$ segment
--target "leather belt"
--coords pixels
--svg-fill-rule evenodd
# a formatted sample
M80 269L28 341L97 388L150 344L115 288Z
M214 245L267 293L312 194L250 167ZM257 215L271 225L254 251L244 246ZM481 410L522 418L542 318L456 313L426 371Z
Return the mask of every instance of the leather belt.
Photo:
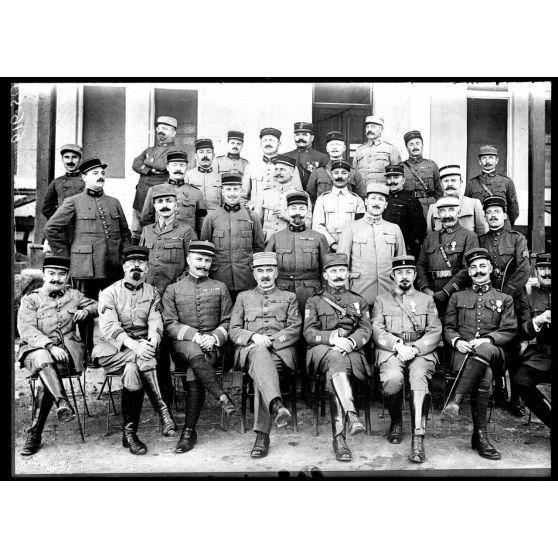
M449 278L453 277L454 273L453 270L443 270L441 271L431 271L432 276L437 279L440 278Z
M413 342L423 337L424 333L424 331L411 331L413 332L394 333L392 332L395 336L401 339L406 342Z

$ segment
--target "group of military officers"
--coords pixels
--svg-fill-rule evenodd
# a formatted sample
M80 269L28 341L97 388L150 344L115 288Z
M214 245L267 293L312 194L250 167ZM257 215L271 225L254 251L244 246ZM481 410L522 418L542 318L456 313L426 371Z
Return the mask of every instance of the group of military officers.
M494 172L498 159L495 146L481 146L479 158L483 173L463 186L458 165L439 166L422 156L423 139L417 130L403 137L410 157L402 164L398 149L382 139L383 119L371 115L365 122L366 143L357 149L351 166L345 159L345 135L334 130L327 135L327 156L312 149L312 123L294 123L295 151L279 155L281 132L274 128L261 129L262 160L254 166L240 156L245 136L237 131L228 132L228 154L216 158L211 139L196 140L196 167L188 170L188 156L173 144L178 121L170 116L157 118L157 143L135 158L133 169L139 173L131 232L119 200L104 193L106 163L94 157L81 162L82 148L67 144L60 150L67 175L52 181L42 210L49 218L44 231L51 252L45 256L42 287L22 298L17 320L21 342L18 361L42 380L44 392L21 454L30 455L40 449L42 428L54 403L60 420L71 420L75 415L60 378L60 367L71 362L79 371L88 361L122 377L123 446L138 455L148 450L137 434L144 392L159 415L164 437L179 433L168 403L172 400L171 360L188 371L184 383L187 399L185 421L175 452L189 452L197 442L196 425L208 390L228 416L235 413L235 405L222 388L215 370L227 355L227 343L235 348L233 366L249 373L255 385L255 441L251 457L265 457L269 449L272 422L282 428L292 419L281 398L280 377L285 370L325 375L330 394L334 454L339 461L352 459L345 437L363 432L353 397L353 382L369 378L375 362L391 419L388 442L401 443L404 373L408 373L411 390L411 461L422 463L432 377L443 337L450 350L446 365L460 370L445 413L455 417L465 396L470 394L473 425L472 447L488 460L501 457L486 435L486 412L491 389L504 401L506 367L512 380L511 410L523 414L521 398L550 427L550 405L535 385L548 380L550 365L550 254L538 254L536 268L540 286L527 293L530 265L525 237L510 228L518 214L514 182ZM99 317L101 342L92 347L92 317ZM518 340L537 340L520 357ZM80 326L80 339L74 333L76 321Z

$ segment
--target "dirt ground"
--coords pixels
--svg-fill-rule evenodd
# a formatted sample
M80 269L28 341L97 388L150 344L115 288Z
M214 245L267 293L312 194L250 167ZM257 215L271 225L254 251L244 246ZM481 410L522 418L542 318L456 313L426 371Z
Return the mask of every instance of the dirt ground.
M298 403L298 433L290 427L272 430L270 453L266 458L257 460L249 457L255 436L251 429L241 435L238 415L230 420L226 432L220 428L220 411L208 396L198 427L198 443L194 450L185 454L172 453L178 437L165 438L160 435L157 416L146 397L138 434L149 448L145 456L134 456L121 446L121 415L110 415L109 435L106 435L107 393L97 400L104 376L102 369L88 369L87 374L87 401L92 418L87 417L85 444L80 440L77 419L70 423L59 423L52 412L44 429L42 449L32 457L19 456L24 443L31 416L31 396L25 370L16 369L14 473L18 475L88 475L156 474L186 476L205 475L264 476L271 475L312 476L357 475L361 476L408 475L420 478L428 476L503 475L549 476L551 463L550 431L535 418L532 423L529 444L525 418L515 418L499 407L495 411L495 424L489 425L489 435L502 455L501 461L486 461L470 448L471 423L468 405L464 405L461 419L450 424L439 422L439 410L435 410L434 421L429 420L426 444L427 461L419 466L408 461L410 445L408 403L404 417L404 439L401 445L388 444L384 433L390 422L381 420L381 402L374 400L371 414L372 436L361 435L347 440L354 456L352 462L342 463L335 460L331 445L331 428L328 409L325 417L320 417L320 432L318 437L313 436L313 411L302 402ZM181 396L175 417L180 428L184 422ZM115 382L115 400L118 413L120 409L119 382ZM233 390L235 401L239 407L238 390ZM248 413L247 428L251 427L252 415ZM78 405L83 413L82 399L78 398ZM233 377L226 381L236 383L239 379Z

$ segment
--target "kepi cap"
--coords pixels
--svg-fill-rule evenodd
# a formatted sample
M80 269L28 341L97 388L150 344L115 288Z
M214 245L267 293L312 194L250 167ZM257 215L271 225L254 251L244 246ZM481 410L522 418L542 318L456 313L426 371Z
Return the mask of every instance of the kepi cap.
M344 142L346 141L346 137L345 136L342 132L338 131L331 131L326 134L326 144L330 141L336 140Z
M171 126L175 128L176 130L177 126L177 121L175 118L168 116L161 116L157 118L156 123L157 124L163 124Z
M149 248L142 246L133 246L124 249L122 253L123 262L131 260L136 260L136 259L140 260L149 261Z
M461 170L459 165L448 165L441 167L439 171L440 179L444 178L445 176L456 175L460 175L461 177Z
M294 132L307 132L313 134L314 132L313 128L313 124L308 122L297 122L295 123L294 124Z
M347 254L343 253L330 253L325 255L324 264L323 268L324 270L330 267L336 266L340 266L349 267L349 262Z
M261 138L266 135L270 135L274 136L278 139L280 140L282 133L281 131L275 128L271 127L267 127L262 129L261 130L259 136L261 140Z
M277 260L277 256L275 252L261 252L253 254L253 267L262 266L277 266L278 264Z
M404 175L404 170L403 165L395 164L397 165L388 165L385 167L385 171L384 176L397 175Z
M374 115L371 115L366 117L365 121L365 125L368 124L378 124L382 126L384 126L384 121L383 117L378 116Z
M506 201L503 197L494 195L486 197L483 201L483 209L485 210L491 206L499 206L503 208L504 212L507 210L507 205Z
M352 168L349 162L342 160L336 160L331 163L331 170L339 169L340 168L346 170L350 172Z
M384 195L388 199L390 190L388 186L384 184L377 181L369 181L366 185L366 195L374 193Z
M488 250L484 248L478 247L479 248L474 248L466 252L464 255L466 262L466 266L470 266L473 261L477 259L483 258L492 261L489 254Z
M192 252L201 254L213 257L215 252L215 244L209 241L205 240L192 240L189 245L188 250L189 253Z
M227 134L227 138L228 140L235 139L239 140L243 142L244 142L244 133L240 131L233 130L229 130Z
M54 256L50 255L44 257L43 269L46 268L54 268L69 271L70 267L70 259L65 257L59 256Z
M416 130L412 130L404 134L404 143L407 144L410 140L415 139L419 139L423 140L422 136L420 131Z
M163 197L172 196L177 197L176 187L172 184L166 183L156 185L151 188L152 196L153 200L159 197Z
M226 186L235 185L242 186L242 175L239 173L223 173L221 177L221 183L222 187Z
M399 256L391 258L392 266L392 270L404 268L416 268L416 262L414 256L410 255L403 256Z
M438 210L444 207L460 207L460 201L459 197L451 195L452 196L445 196L437 200L435 206Z
M72 152L78 154L81 158L83 154L83 152L82 147L78 145L74 144L66 144L61 146L60 150L60 154L62 155L66 152Z
M98 167L102 167L104 170L107 166L107 164L102 162L100 159L95 157L96 158L90 158L84 161L79 165L78 169L80 173L84 174L92 169Z
M196 150L204 148L209 148L213 149L214 148L212 140L208 138L201 138L196 140L194 145Z
M309 197L307 193L303 191L294 191L286 193L286 199L287 205L298 204L302 204L309 205Z
M186 153L182 151L172 151L168 153L166 157L167 163L174 162L181 162L188 163L188 158L187 153Z
M498 156L498 151L496 147L497 146L489 145L484 145L479 147L479 157L485 155L493 155Z
M551 254L549 253L539 253L538 255L537 253L535 267L542 266L550 266L551 264Z
M296 160L295 158L288 155L283 154L279 154L273 158L273 162L274 164L281 163L293 167L291 168L296 168Z

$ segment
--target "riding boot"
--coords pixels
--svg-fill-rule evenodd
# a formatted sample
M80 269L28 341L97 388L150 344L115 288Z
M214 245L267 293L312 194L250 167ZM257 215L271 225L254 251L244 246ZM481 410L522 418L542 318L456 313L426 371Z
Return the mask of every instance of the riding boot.
M361 423L358 418L358 414L355 407L352 389L348 375L345 373L339 373L331 376L331 382L332 388L337 397L344 416L344 423L347 423L348 428L348 432L351 436L359 434L365 431L365 427Z
M460 405L465 397L465 393L456 393L451 400L445 407L444 414L453 418L457 418L459 414Z
M36 396L41 398L38 404L38 411L35 417L35 419L28 431L27 440L20 454L26 456L34 454L39 450L41 443L43 429L53 404L53 397L47 389L42 389L39 391L43 394Z
M335 456L338 461L350 461L352 457L351 453L346 443L344 432L344 422L343 411L336 394L333 391L330 395L330 408L332 423L333 445Z
M521 389L521 395L527 406L547 427L551 428L551 403L543 394L540 390L534 386L530 388Z
M500 453L493 447L488 438L486 429L487 427L487 413L489 396L489 392L484 390L476 389L471 394L471 407L473 423L473 431L471 443L473 449L477 450L480 456L492 460L496 460L501 458Z
M185 423L179 440L175 449L175 453L184 453L192 450L197 442L197 434L196 427L205 399L205 389L199 380L187 381L183 377L183 384L186 394L186 402Z
M403 390L401 389L396 394L390 395L385 395L385 403L391 418L390 430L387 438L389 443L396 444L402 443L402 410Z
M57 416L59 420L67 422L72 420L76 417L74 411L69 402L62 382L54 365L50 364L45 364L38 374L46 390L48 390L51 394L57 407Z
M155 411L159 414L162 432L163 436L174 436L177 432L177 427L166 403L163 401L161 393L154 370L153 369L140 372L143 385L150 401Z
M514 388L513 383L511 386L511 393L509 402L508 406L510 413L519 418L525 416L525 406L520 396L517 392L517 388Z
M429 399L430 394L425 391L420 390L412 390L410 399L411 417L411 428L412 432L411 451L409 458L412 462L421 463L425 461L425 454L423 442L426 431L426 425L429 407Z
M123 432L122 443L123 447L128 448L133 455L144 455L147 451L147 447L137 436L137 431L143 403L144 390L131 391L122 386L121 402L123 421Z

